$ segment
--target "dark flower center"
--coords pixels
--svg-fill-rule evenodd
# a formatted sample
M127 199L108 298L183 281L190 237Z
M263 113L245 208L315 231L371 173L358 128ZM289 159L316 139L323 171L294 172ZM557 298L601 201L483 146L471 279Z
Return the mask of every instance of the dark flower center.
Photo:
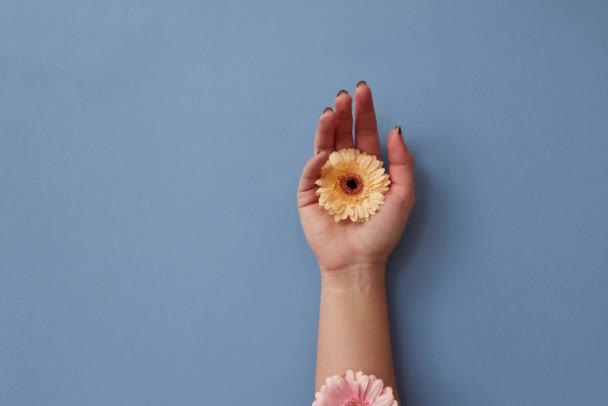
M354 173L347 173L339 178L340 187L345 194L353 196L358 195L362 191L363 187L363 179L358 174Z

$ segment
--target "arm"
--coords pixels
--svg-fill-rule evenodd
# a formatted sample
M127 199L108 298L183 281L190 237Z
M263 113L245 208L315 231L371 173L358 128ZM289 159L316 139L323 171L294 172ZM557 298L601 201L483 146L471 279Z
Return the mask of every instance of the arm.
M317 391L324 383L326 377L343 374L348 369L360 370L367 374L373 374L381 378L386 384L396 390L396 385L393 368L386 299L385 280L385 269L383 264L364 266L341 275L334 275L330 273L322 273L322 280L317 353L316 384Z
M355 92L355 117L353 121L351 96L342 90L338 95L333 109L326 109L321 115L315 139L315 155L304 168L298 191L298 203L302 225L308 242L317 258L321 273L321 299L319 323L316 380L316 390L320 389L327 377L343 374L349 369L375 375L396 391L391 348L385 286L385 265L389 255L401 237L414 203L413 159L404 142L400 127L396 127L388 133L387 144L391 184L384 203L379 212L365 223L352 223L348 220L337 222L318 204L315 182L319 176L321 168L332 151L354 147L369 154L380 157L380 143L371 91L367 84L360 82ZM355 139L353 140L353 123L355 128Z

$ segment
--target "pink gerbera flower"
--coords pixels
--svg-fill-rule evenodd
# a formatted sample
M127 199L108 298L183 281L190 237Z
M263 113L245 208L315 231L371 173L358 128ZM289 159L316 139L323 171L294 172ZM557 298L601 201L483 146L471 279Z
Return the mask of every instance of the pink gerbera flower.
M377 379L374 375L365 375L361 372L356 373L349 369L343 377L335 376L326 379L326 383L315 396L316 399L311 406L399 406L390 387L384 387L384 383L381 379Z

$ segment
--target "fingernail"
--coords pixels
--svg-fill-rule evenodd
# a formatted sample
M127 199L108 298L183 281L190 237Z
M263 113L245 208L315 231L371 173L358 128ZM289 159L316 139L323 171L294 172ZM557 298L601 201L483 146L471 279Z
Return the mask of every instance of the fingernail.
M394 127L394 129L398 129L398 134L400 139L403 144L404 142L402 133L402 129L400 125L398 125Z
M347 95L349 94L347 90L341 89L343 90L341 90L338 92L336 97L338 97L342 94L346 94Z
M367 85L367 83L363 80L362 80L358 82L356 86L357 87L361 86L362 85Z
M334 110L330 107L326 107L323 111L323 113L327 112L328 111L332 111Z

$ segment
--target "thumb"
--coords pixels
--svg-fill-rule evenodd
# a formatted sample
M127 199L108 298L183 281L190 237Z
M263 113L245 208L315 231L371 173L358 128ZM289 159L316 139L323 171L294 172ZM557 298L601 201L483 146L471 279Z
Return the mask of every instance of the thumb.
M389 172L391 180L391 186L390 195L394 194L404 202L413 204L414 196L414 159L403 139L402 131L400 126L396 126L389 134L387 140L387 146L389 162Z
M299 182L298 191L298 207L303 207L312 203L316 200L315 191L315 181L319 178L322 166L324 165L328 158L329 154L327 151L321 151L308 161L304 168Z

